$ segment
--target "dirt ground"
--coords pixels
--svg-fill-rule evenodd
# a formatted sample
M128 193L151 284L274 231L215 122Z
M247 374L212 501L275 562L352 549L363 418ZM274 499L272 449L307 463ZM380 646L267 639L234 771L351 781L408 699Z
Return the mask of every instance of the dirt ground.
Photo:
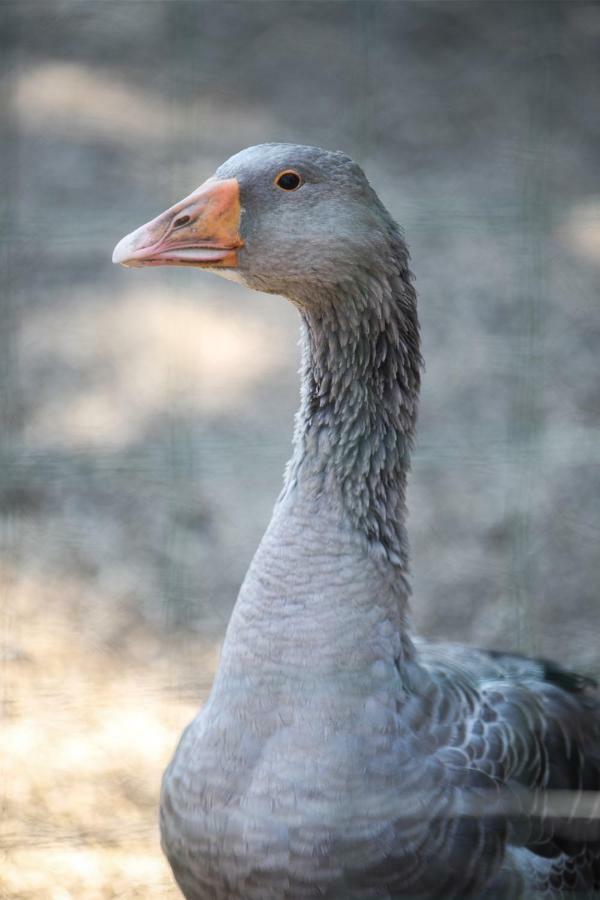
M358 2L139 0L5 0L0 9L1 182L4 201L0 221L0 575L1 745L0 898L50 900L177 896L159 849L156 821L160 777L182 728L206 697L235 594L281 484L297 397L297 321L287 303L191 270L124 271L109 263L115 241L195 188L224 159L244 146L272 139L342 148L363 164L378 192L406 230L419 292L426 370L410 493L415 625L429 636L539 653L598 672L600 545L600 209L599 166L600 4L584 2Z
M158 851L157 794L161 773L173 748L173 738L191 718L207 687L199 681L186 687L183 680L198 665L205 676L214 669L215 653L200 640L186 647L185 664L179 647L168 650L169 642L112 604L110 597L88 595L88 600L102 604L102 617L92 625L80 602L86 586L75 576L50 585L3 570L3 582L8 585L19 641L4 647L2 756L3 780L1 897L11 898L56 898L177 897L166 866ZM107 613L112 621L109 631L106 627Z

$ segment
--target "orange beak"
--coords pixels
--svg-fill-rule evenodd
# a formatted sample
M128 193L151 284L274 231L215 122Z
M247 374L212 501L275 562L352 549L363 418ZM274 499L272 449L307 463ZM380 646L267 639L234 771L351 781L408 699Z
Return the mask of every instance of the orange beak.
M234 179L218 180L210 178L194 192L154 219L123 238L114 249L112 261L127 266L184 265L188 266L237 268L237 251L244 243L239 234L239 227L241 211L238 180Z

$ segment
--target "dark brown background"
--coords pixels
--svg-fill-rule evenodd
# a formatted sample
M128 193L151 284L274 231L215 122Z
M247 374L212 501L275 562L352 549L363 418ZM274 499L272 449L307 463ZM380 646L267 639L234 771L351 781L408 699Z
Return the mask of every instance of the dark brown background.
M600 183L600 4L581 2L184 2L180 0L21 0L0 4L3 120L1 151L0 541L3 739L0 897L53 899L176 896L158 848L155 820L159 777L181 728L205 696L236 591L279 489L297 395L296 314L279 298L263 296L192 270L124 271L109 263L114 242L201 183L223 159L247 144L279 139L343 149L359 160L408 235L417 281L427 367L410 494L415 624L427 635L550 655L591 672L598 666L600 546Z

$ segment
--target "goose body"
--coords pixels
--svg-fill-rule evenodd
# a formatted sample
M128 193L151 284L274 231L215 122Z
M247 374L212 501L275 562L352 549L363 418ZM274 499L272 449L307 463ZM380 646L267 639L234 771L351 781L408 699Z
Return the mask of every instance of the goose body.
M242 281L249 287L287 296L299 310L303 337L302 389L292 457L273 516L244 580L228 629L210 699L184 733L162 782L161 841L178 883L187 900L386 900L390 898L551 897L600 891L600 709L593 683L547 662L454 646L425 644L411 634L408 617L408 555L405 531L405 487L416 420L421 364L416 303L403 237L356 164L342 154L297 145L269 144L247 149L228 161L197 191L119 243L113 259L126 265L193 264Z

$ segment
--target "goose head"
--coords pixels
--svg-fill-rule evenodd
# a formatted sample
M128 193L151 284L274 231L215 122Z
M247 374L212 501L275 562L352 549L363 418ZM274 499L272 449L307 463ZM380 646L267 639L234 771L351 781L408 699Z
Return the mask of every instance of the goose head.
M136 267L164 265L189 266L206 269L241 282L256 290L284 295L300 304L316 303L318 296L341 292L344 284L364 280L390 252L390 241L397 238L397 229L358 165L343 153L290 144L263 144L243 150L221 165L214 175L184 199L122 239L114 249L113 262Z

